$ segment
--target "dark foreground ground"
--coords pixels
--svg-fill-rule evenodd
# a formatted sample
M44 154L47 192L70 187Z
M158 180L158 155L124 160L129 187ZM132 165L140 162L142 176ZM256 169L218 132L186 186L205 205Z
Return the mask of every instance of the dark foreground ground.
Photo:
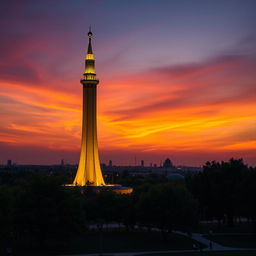
M56 237L48 238L46 243L40 247L38 244L29 244L24 241L21 243L15 245L13 255L39 255L37 256L62 255L89 254L95 253L98 254L106 254L128 252L162 251L177 250L193 250L193 242L205 250L207 250L205 246L187 237L176 234L169 234L167 238L163 238L161 232L153 231L149 232L144 230L126 231L122 229L108 229L103 231L95 230L91 230L78 236L70 238L71 237L58 238ZM205 251L159 254L157 253L151 254L157 256L180 255L189 256L205 255L220 256L249 256L256 255L256 250L251 250L248 248L256 248L256 235L245 233L220 233L222 234L205 235L206 238L224 246L228 247L243 248L243 251ZM6 255L3 251L0 255Z
M142 256L254 256L256 255L256 251L218 251L216 252L187 252L189 253L184 252L178 253L154 254L146 254Z
M169 234L167 239L164 240L160 232L155 232L137 231L131 232L110 230L112 231L105 231L101 232L97 231L92 231L78 237L62 239L60 240L55 238L49 239L46 245L41 248L24 244L17 245L15 249L15 255L50 255L71 254L104 253L127 252L153 251L174 250L192 250L194 241L187 237L175 234Z

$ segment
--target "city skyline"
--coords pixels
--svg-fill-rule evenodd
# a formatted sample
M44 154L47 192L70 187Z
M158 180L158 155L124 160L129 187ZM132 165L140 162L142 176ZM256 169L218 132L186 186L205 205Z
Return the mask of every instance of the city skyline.
M127 165L143 159L148 166L150 162L159 163L169 156L175 165L181 164L198 166L212 160L226 160L232 157L243 158L249 165L256 165L256 135L255 131L256 119L256 46L256 18L254 1L158 1L131 1L127 2L113 1L78 1L74 3L63 0L61 6L57 1L31 2L8 1L3 4L1 19L1 33L0 98L1 118L0 139L0 163L6 163L8 158L18 163L45 164L59 163L62 158L71 163L77 163L79 158L81 127L82 90L79 80L83 71L83 56L87 43L86 34L91 23L95 39L94 47L97 60L96 69L101 81L98 99L98 129L100 160L106 164L110 158L116 164ZM88 17L82 14L88 10Z

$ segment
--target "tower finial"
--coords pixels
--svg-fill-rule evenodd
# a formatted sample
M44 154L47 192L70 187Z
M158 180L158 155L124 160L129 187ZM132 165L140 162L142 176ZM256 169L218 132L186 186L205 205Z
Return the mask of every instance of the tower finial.
M94 53L92 51L91 39L93 34L92 34L91 30L91 26L90 25L88 34L89 40L88 49L87 53L90 54Z
M93 34L92 35L91 28L91 24L89 27L88 37L91 38Z

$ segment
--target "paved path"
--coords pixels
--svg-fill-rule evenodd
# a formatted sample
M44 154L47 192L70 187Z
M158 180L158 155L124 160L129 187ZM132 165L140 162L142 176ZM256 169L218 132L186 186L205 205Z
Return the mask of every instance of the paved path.
M191 238L207 246L207 248L203 250L213 250L217 251L230 250L236 249L238 248L227 247L212 241L212 249L209 248L210 240L204 237L203 238L204 234L196 233L192 233L192 234ZM174 233L182 235L189 237L186 233L181 232L177 231L174 232Z

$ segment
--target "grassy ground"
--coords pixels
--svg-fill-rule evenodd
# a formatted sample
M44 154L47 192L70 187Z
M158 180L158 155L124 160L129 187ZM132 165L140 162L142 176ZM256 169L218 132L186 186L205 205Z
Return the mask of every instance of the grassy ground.
M48 242L48 247L45 251L45 255L50 254L65 254L88 253L100 253L123 252L151 251L164 250L181 250L192 249L193 240L186 237L174 234L170 234L167 241L164 240L160 232L153 232L139 231L135 232L115 231L106 231L102 232L92 231L91 232L75 238L58 241L55 238ZM17 255L23 255L22 253ZM36 250L37 252L40 250Z
M199 252L183 253L159 254L152 254L142 255L145 256L254 256L256 255L256 251L219 251L215 252Z
M256 248L256 235L238 234L240 235L233 234L235 235L226 234L228 235L212 235L211 237L212 241L216 242L222 245L230 247L245 248ZM210 239L210 237L208 236L204 236L208 239ZM255 254L256 256L256 251Z

